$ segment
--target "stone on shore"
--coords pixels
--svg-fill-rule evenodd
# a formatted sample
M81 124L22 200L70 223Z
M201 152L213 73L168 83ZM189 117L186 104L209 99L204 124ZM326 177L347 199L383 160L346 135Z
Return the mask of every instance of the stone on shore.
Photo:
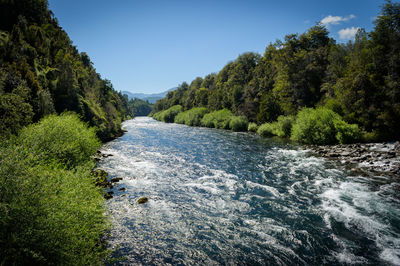
M338 160L350 168L352 172L361 173L365 175L383 175L396 177L400 171L400 142L393 143L367 143L347 144L320 146L306 146L322 157Z

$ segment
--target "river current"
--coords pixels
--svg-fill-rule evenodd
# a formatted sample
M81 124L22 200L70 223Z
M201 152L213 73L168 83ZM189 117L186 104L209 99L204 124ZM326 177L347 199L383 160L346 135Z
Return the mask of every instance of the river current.
M353 174L334 162L314 156L311 152L281 140L273 139L264 139L252 134L205 128L188 127L183 125L162 123L146 117L139 117L125 122L123 126L128 131L124 136L104 145L103 152L114 155L101 160L98 167L107 171L112 176L123 178L115 189L114 198L106 201L113 226L108 240L116 258L122 258L115 264L154 265L335 265L400 265L400 180L391 180L385 177L367 178ZM144 196L150 199L146 204L138 204L137 199Z

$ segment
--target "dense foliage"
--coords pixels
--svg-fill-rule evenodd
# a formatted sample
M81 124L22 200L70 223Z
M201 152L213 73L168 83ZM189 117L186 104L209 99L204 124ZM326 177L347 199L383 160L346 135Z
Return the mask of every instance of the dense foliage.
M343 121L341 116L331 110L324 108L319 108L315 109L309 108L305 108L297 114L297 117L292 129L291 138L296 141L309 144L333 144L338 142L345 143L354 142L360 140L361 132L357 125L350 125Z
M277 135L275 136L284 137L289 137L291 136L292 126L295 121L296 120L294 116L284 116L282 115L278 117L277 121L262 124L258 129L257 132L260 136L267 137Z
M135 98L128 100L128 95L125 94L121 97L125 100L123 100L123 105L125 112L126 118L128 119L132 118L136 116L147 116L152 112L153 104L152 104L147 101L136 98Z
M257 132L258 128L258 125L256 123L252 122L251 121L248 125L248 132Z
M181 105L174 105L166 110L159 112L153 115L154 118L160 121L162 121L168 123L173 123L175 119L176 116L183 111L183 109Z
M202 126L213 128L225 129L229 129L229 124L232 117L234 116L230 110L226 109L222 109L222 110L212 112L204 115L204 116L201 121Z
M23 145L32 153L40 153L42 162L46 162L50 163L55 159L69 168L73 168L81 163L87 162L91 160L90 156L95 153L101 144L96 137L95 128L90 128L88 129L86 124L82 123L80 119L75 115L66 113L59 116L54 115L50 115L40 121L40 124L33 124L21 130L18 136Z
M45 115L53 113L61 113L67 110L80 114L83 120L98 128L98 136L103 140L107 140L119 134L122 120L126 117L130 104L127 97L115 91L110 81L100 78L86 52L79 53L65 31L59 26L57 21L49 10L47 0L22 0L14 1L6 0L0 2L0 136L6 138L15 133L24 126L37 121Z
M181 124L185 124L189 126L201 126L201 120L206 113L208 113L208 112L207 108L201 107L197 107L178 114L175 118L174 122L177 123Z
M246 117L244 116L235 116L231 118L229 124L229 128L233 131L247 131L248 129L248 121Z
M345 122L358 125L364 132L364 137L370 141L400 139L400 4L386 1L380 14L376 17L374 30L368 34L360 28L354 40L344 44L336 44L334 40L328 36L328 30L320 23L301 35L295 34L287 35L284 40L271 44L267 47L263 56L253 53L244 53L234 61L228 63L218 74L210 74L203 78L198 77L189 84L184 82L176 90L169 92L165 98L158 101L153 108L155 112L165 110L174 105L181 105L186 111L195 107L204 107L212 111L225 109L238 116L246 116L249 121L260 124L275 122L280 115L295 116L300 109L324 106L342 116ZM206 115L204 126L212 126L210 115ZM278 134L288 135L288 126L284 131ZM339 137L341 142L348 142L345 137ZM273 131L271 126L264 126L262 130L269 128ZM328 137L329 142L338 138Z
M94 154L100 143L93 129L89 128L75 114L64 114L60 116L50 115L39 122L23 129L19 135L0 143L0 257L0 265L88 265L99 264L104 257L105 250L100 241L108 226L104 213L104 202L99 190L95 187L91 173L94 165L89 156Z

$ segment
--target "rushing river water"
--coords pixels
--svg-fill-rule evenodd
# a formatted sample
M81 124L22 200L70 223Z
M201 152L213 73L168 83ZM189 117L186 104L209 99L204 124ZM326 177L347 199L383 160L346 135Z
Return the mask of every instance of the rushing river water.
M194 265L316 265L320 264L337 265L349 264L372 265L400 265L400 180L395 181L384 178L366 178L353 175L332 162L312 156L311 152L281 141L260 138L254 135L213 129L189 127L182 125L161 123L149 118L140 117L125 122L124 126L128 131L124 136L105 145L102 151L114 155L101 161L99 167L123 179L115 190L114 198L108 201L113 228L111 232L110 244L115 250L114 257L123 257L119 264ZM137 204L137 198L147 196L150 200L144 204ZM124 186L125 191L117 191Z

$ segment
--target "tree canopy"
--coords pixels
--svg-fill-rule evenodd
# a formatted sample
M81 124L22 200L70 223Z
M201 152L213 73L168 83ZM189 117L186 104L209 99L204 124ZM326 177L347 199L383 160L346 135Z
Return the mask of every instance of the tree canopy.
M182 105L185 111L197 107L203 107L214 110L228 109L236 115L246 116L249 121L258 123L273 122L281 115L295 115L304 108L323 106L341 115L346 122L358 124L364 132L374 135L376 140L400 139L400 4L386 1L375 21L375 29L369 33L362 29L359 30L354 40L344 44L339 44L329 36L328 30L321 24L316 25L303 34L288 34L285 38L267 46L263 56L253 53L245 53L223 67L221 71L209 75L203 78L199 77L189 84L184 83L155 104L153 112L165 110L174 105Z
M67 111L73 111L79 114L82 119L99 128L97 134L103 141L111 138L119 134L122 120L126 118L130 109L131 102L121 94L115 91L110 81L102 78L96 71L88 55L84 51L80 53L69 38L67 34L58 24L57 20L48 8L47 0L27 0L11 1L5 0L0 2L0 135L4 138L14 134L24 126L37 121L45 115ZM130 111L129 116L135 116Z

